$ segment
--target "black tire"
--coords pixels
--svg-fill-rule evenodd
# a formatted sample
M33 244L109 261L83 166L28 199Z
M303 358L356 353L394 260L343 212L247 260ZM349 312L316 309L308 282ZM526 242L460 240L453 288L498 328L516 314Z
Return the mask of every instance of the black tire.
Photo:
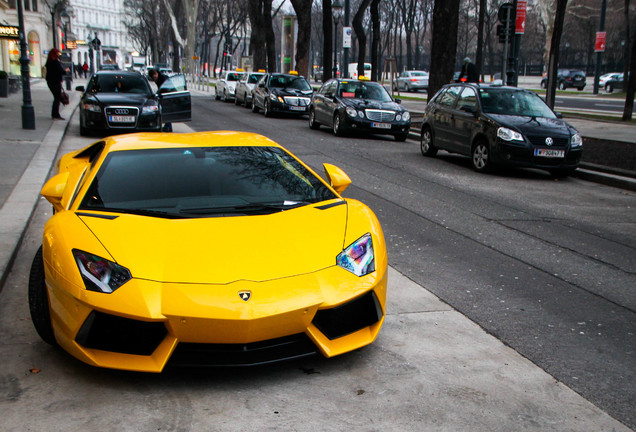
M394 138L396 142L402 142L406 141L407 137L408 137L408 133L399 133L394 135Z
M240 100L239 102L238 94L236 94L234 100L234 104L238 106L241 105Z
M320 124L315 120L315 112L313 108L311 108L309 114L309 127L312 129L316 130L320 128Z
M491 160L491 155L489 146L487 140L481 139L474 144L471 154L472 165L475 171L484 173L491 172L493 168L493 164Z
M567 87L566 86L565 82L561 81L563 82L559 83L559 90L563 90L562 91L566 90Z
M342 126L342 121L341 114L336 112L334 116L333 123L333 134L338 137L342 137L344 134L344 130Z
M265 117L271 117L272 115L271 108L269 100L266 99L264 103L263 113Z
M80 124L80 136L85 137L89 135L87 128L86 128Z
M608 93L612 93L613 91L613 87L611 83L607 83L605 87L605 91Z
M252 108L253 104L250 100L249 103L247 99L245 99L245 101L244 106L248 109Z
M577 88L578 91L583 91L584 90L584 86L582 87Z
M219 94L216 89L215 87L215 100L217 100L217 101L221 99Z
M431 131L430 127L424 127L422 130L420 144L421 153L425 156L429 157L433 157L438 153L438 148L434 144L432 131Z
M44 276L44 265L41 245L34 257L30 271L28 291L28 296L30 312L33 324L38 334L42 340L51 345L56 345L56 342L51 322L48 296Z
M253 113L258 113L259 111L259 109L254 102L253 100L252 103L251 109Z

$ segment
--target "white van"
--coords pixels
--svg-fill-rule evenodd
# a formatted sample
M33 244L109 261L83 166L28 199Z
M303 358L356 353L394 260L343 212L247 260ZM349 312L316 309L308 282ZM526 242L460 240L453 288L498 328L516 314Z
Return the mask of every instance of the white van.
M358 79L357 68L358 63L350 63L349 65L348 76L353 79ZM364 76L369 79L371 79L371 64L369 63L364 63Z

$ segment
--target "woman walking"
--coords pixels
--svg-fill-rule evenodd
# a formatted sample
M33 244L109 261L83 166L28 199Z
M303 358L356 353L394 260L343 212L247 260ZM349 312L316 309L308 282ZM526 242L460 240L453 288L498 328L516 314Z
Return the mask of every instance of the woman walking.
M61 101L62 85L62 77L66 73L59 59L61 53L57 48L52 48L48 55L47 61L45 65L46 69L46 78L47 84L54 98L52 108L51 115L53 119L58 119L65 120L60 116L59 107Z

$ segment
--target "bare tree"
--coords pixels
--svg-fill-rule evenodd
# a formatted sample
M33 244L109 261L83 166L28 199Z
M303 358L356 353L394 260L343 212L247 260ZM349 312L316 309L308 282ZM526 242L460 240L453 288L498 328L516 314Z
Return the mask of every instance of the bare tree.
M364 66L366 50L366 43L367 39L364 27L362 23L366 9L369 7L371 0L362 0L358 9L354 16L352 24L357 37L358 47L357 72L358 76L364 76ZM344 65L344 68L348 68L348 65Z
M296 69L302 76L309 76L309 53L311 36L309 31L299 31L298 36L295 59L296 63ZM312 0L291 0L291 3L296 13L299 29L311 29L311 22Z
M171 5L168 0L164 0L163 3L169 15L172 28L175 39L184 52L186 60L186 72L191 73L195 70L193 57L195 52L196 44L196 25L199 6L199 0L181 0L181 5L183 6L184 10L186 25L186 36L184 39L178 27L178 23Z
M456 60L457 44L457 31L460 0L446 0L444 1L436 1L434 5L433 16L433 28L431 52L431 68L429 82L429 94L434 94L445 84L449 82L453 74Z
M555 100L557 71L559 60L559 47L563 26L567 4L567 0L556 0L556 10L551 41L550 46L550 50L547 75L548 74L546 97L546 102L550 108L554 108Z

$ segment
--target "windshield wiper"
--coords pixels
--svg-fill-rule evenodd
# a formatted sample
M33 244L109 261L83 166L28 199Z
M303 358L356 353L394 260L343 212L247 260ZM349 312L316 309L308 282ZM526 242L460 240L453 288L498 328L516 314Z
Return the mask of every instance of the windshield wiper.
M83 208L83 210L97 211L101 211L117 213L137 215L143 216L156 217L170 219L181 219L185 217L181 215L176 213L171 213L164 211L150 209L146 209L140 208L141 209L118 208L101 207L99 208L87 207L89 208Z
M309 203L302 201L285 201L281 203L253 203L236 205L224 206L200 207L193 207L180 209L179 213L184 214L192 214L196 215L211 214L236 213L256 213L269 214L274 212L288 210L306 205Z

